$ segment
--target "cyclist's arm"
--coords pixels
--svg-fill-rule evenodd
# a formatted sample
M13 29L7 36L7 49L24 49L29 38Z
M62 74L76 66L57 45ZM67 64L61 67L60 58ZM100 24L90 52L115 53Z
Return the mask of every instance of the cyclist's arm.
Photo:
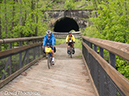
M52 44L53 48L55 44L55 39L56 38L52 37Z
M68 41L68 35L66 38L66 44Z
M48 37L44 36L43 45L44 47L46 44L46 42L47 38Z
M73 42L75 42L75 38L73 34Z

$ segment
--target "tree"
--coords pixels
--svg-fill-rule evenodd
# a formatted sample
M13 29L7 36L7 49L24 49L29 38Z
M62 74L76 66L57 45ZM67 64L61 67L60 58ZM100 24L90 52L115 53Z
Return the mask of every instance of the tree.
M2 31L1 27L2 29L1 24L1 8L0 6L0 40L2 37L2 32L1 31ZM2 2L2 0L0 0L0 5ZM1 50L1 44L0 46L0 52Z
M20 4L20 10L19 21L19 25L22 26L22 9L21 4L22 6L22 2L23 1L19 0ZM19 32L19 37L21 37L21 32Z
M36 25L35 32L35 36L37 36L38 30L38 26ZM38 14L36 14L36 24L39 24L38 23ZM37 11L38 11L38 0L37 1ZM37 13L38 13L38 12L37 12Z
M8 32L7 27L8 22L7 19L7 9L6 4L6 0L4 0L5 6L5 38L7 38L7 30Z
M15 12L15 8L14 3L15 5L15 0L13 0L13 5L12 18L12 23L11 30L11 34L13 34L14 21ZM11 37L13 37L12 35Z
M34 11L35 7L34 0L32 0L31 2L31 6L32 14L31 12L32 18L31 16L32 20L32 23L35 23L34 15ZM33 27L32 29L32 31L34 31L36 30L33 30ZM35 35L35 32L32 34ZM34 26L31 25L31 27L32 27Z

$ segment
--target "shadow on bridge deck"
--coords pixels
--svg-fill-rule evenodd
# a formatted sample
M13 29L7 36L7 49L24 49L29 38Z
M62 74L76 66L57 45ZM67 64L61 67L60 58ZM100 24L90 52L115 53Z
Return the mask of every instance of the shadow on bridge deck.
M1 89L0 90L0 96L6 96L3 94L10 94L7 96L95 96L94 90L92 86L86 69L82 59L80 56L80 58L76 57L81 54L81 50L77 49L75 49L76 52L72 59L68 57L67 53L66 52L66 44L62 44L64 45L58 45L57 47L57 51L55 57L55 62L56 64L50 69L47 68L47 61L45 60L40 60L39 62L32 66L27 70L15 79ZM10 95L11 94L13 95ZM32 95L29 95L30 94Z

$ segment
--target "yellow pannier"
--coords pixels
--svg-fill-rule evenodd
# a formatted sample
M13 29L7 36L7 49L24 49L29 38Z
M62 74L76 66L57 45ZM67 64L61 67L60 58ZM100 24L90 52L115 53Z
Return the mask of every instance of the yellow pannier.
M45 50L46 53L51 53L52 52L52 48L50 47L46 47Z

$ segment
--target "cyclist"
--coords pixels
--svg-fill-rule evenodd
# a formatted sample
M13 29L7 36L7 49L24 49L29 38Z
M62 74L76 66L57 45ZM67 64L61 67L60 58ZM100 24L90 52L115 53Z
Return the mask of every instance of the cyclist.
M74 47L75 39L73 34L72 36L72 32L69 32L66 38L66 42L68 45L67 52L69 55L70 49L70 45L72 45L73 51L72 49L72 54L76 53L75 52ZM69 40L72 40L72 42L69 42Z
M49 43L52 49L52 63L54 66L54 52L56 52L55 43L55 38L53 33L49 30L47 30L46 33L47 33L44 37L43 44L42 49L43 47L43 51L45 54L45 48L47 44L48 43Z

